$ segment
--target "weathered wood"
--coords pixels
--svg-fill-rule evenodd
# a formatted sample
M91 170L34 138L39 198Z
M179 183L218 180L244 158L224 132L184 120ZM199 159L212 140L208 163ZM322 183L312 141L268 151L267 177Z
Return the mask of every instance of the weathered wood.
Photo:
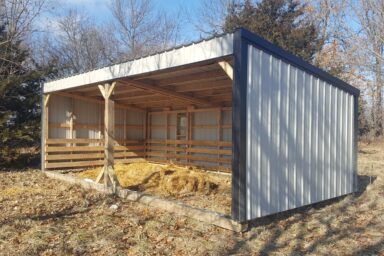
M137 202L169 212L175 213L175 214L188 217L194 219L237 232L245 232L248 228L246 224L241 224L232 220L229 216L208 210L192 207L176 201L163 199L157 197L126 189L122 189L118 188L116 194L121 198L131 201ZM88 182L79 178L66 174L62 174L51 172L44 172L48 177L52 178L73 184L79 185L86 189L93 189L103 193L110 194L114 193L112 189L93 182Z

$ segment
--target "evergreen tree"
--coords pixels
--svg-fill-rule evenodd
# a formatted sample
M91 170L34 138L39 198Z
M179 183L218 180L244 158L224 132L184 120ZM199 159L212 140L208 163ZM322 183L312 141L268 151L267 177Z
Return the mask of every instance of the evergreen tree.
M33 154L21 154L22 151L27 152L32 148L38 148L40 135L40 84L47 71L39 71L38 68L30 69L26 63L29 59L29 54L27 49L23 47L20 41L15 42L8 40L7 35L6 26L0 27L0 146L0 167L11 165L16 168L31 163L30 161L38 162L38 150Z
M307 18L305 10L306 5L294 0L263 0L255 4L250 0L246 0L240 4L234 4L229 7L229 14L226 18L224 28L225 32L231 32L240 27L244 27L277 45L302 58L307 61L311 61L316 53L323 47L323 41L319 36L319 30L317 26Z
M369 136L371 131L366 112L367 104L366 100L365 100L363 95L362 94L359 98L358 103L359 107L358 118L358 134L360 138L365 136Z

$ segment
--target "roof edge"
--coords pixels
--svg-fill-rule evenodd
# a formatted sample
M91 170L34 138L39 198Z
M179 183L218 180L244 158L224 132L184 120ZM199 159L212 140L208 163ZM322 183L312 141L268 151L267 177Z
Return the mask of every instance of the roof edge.
M278 46L272 43L252 32L244 28L240 28L235 31L235 33L239 33L241 37L257 47L291 64L308 72L317 77L322 79L339 88L345 91L350 93L355 96L359 96L361 91L357 88L340 79L317 67L311 64L297 56L292 54Z
M98 69L55 80L46 82L44 84L44 88L43 92L47 93L85 86L91 84L107 82L113 80L151 72L190 64L212 59L228 56L233 54L233 32L225 34L185 45L178 46L174 48L154 54L117 64L112 65Z

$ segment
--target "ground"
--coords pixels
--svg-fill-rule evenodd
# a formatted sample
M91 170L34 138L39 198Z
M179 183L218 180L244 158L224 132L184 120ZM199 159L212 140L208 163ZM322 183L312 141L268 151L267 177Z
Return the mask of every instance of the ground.
M352 255L384 255L384 142L377 142L366 145L361 143L359 151L359 192L334 201L321 204L294 212L282 214L266 219L254 225L249 232L242 234L235 233L186 218L177 216L132 202L124 202L118 199L49 179L38 171L0 172L0 255L138 255L219 255L236 254L245 255L280 254L299 255L303 254Z

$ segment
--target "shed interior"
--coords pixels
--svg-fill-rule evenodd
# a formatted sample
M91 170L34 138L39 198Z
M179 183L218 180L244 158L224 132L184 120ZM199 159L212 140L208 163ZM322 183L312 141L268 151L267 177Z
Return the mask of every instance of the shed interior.
M225 57L138 75L107 82L113 84L110 99L113 105L114 127L114 163L148 162L165 163L173 163L188 166L195 166L229 172L231 168L232 154L232 56ZM89 85L51 93L45 100L44 167L49 170L76 169L90 168L104 165L104 123L105 101L100 88L100 84Z

